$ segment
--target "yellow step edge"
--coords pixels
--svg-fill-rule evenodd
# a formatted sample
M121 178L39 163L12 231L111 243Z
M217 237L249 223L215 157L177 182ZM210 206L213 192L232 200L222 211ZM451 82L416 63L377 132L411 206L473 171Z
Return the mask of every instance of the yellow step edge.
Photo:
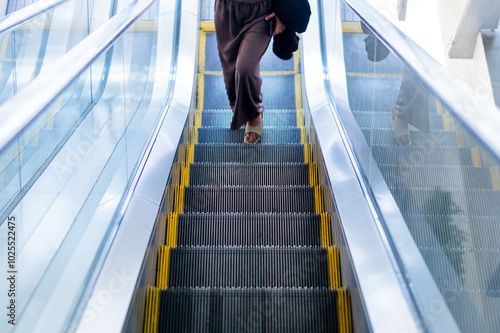
M202 110L197 109L195 112L195 118L194 127L197 129L201 127L202 125Z
M316 214L320 214L324 212L323 197L322 187L320 186L315 186L315 200Z
M298 128L305 126L304 122L304 118L303 109L297 109L297 127L300 127Z
M310 143L303 145L304 149L304 156L305 164L309 164L312 163L311 145Z
M195 146L196 145L193 144L189 145L189 150L188 159L187 163L192 164L190 163L194 163L194 156L195 150Z
M198 144L198 128L196 127L191 127L191 144Z
M180 214L184 213L183 212L184 204L184 193L185 187L181 185L177 185L175 189L175 208L174 212Z
M327 213L322 213L321 216L321 230L322 246L323 248L327 248L332 245L331 236L330 215Z
M144 333L153 333L157 332L158 319L159 311L159 299L160 289L150 286L149 285L147 289L146 306L146 310L144 324Z
M157 287L162 290L167 289L168 285L169 262L170 260L170 246L161 246L159 249L158 261L157 278Z
M294 75L296 74L295 71L259 71L260 75ZM223 74L222 71L205 71L201 72L200 70L200 74L207 75L221 75Z
M396 78L402 78L402 74L390 73L375 73L355 72L346 72L346 75L349 77L378 77L391 78L389 77Z
M204 106L204 75L199 73L198 76L198 80L197 101L197 105L196 109L202 110Z
M444 113L443 107L441 101L437 99L435 100L436 106L436 110L439 115L443 115Z
M301 84L301 74L295 74L295 101L296 109L303 109L302 101Z
M208 21L203 21L200 23L200 27L204 32L208 32L212 33L215 32L215 28L214 21L212 20Z
M342 32L348 34L363 34L363 31L361 27L361 23L359 22L342 22Z
M316 162L314 162L309 164L309 176L310 186L314 187L315 186L319 185L318 180L318 175L317 166Z
M350 297L348 291L344 288L338 290L337 295L338 314L339 322L339 333L352 333L352 319L351 312Z
M200 34L199 45L199 54L198 65L199 65L198 69L199 73L204 73L205 66L206 60L206 32L202 30Z
M47 115L47 119L45 127L47 130L51 130L53 129L55 114L53 112L49 111Z
M455 132L457 133L456 134L457 142L458 147L463 148L465 148L465 143L464 134L463 130L459 130Z
M443 120L443 130L446 131L451 131L451 120L450 115L449 113L445 113L441 115Z
M181 185L185 187L189 187L190 171L190 164L184 163L183 162L182 171L182 181L180 185Z
M480 152L480 150L478 146L477 146L470 149L473 163L473 166L477 168L481 168L482 166Z
M175 248L176 246L177 239L178 219L178 214L176 213L169 213L168 216L168 226L167 233L166 246L167 246L171 248Z
M499 166L493 166L491 167L490 168L490 175L492 183L492 188L495 190L500 191L500 173Z
M301 128L300 126L301 138L301 144L306 144L308 143L307 136L307 132L305 127L303 125Z
M294 73L299 73L300 71L300 55L299 50L298 50L293 53L294 61Z

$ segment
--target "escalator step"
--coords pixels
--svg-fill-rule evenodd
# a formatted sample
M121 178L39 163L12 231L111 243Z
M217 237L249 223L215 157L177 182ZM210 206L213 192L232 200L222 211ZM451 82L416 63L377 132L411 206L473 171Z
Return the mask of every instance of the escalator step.
M388 110L384 112L382 111L375 112L365 111L354 111L352 112L357 122L362 129L368 129L372 128L381 129L388 129L392 130L391 112ZM438 129L443 130L443 117L438 114L429 114L429 121L431 130Z
M390 110L394 104L398 96L401 82L401 77L361 77L363 76L351 77L347 76L347 81L348 95L350 107L353 110Z
M448 131L438 130L427 133L411 130L410 138L411 136L412 146L416 147L421 146L425 146L425 150L429 147L458 147L456 132ZM362 131L368 143L378 145L397 145L392 128L390 129L363 129Z
M500 202L500 192L492 190L473 189L469 190L455 189L444 189L436 186L434 189L406 188L392 188L391 191L403 214L408 215L442 216L465 215L474 217L477 216L500 216L500 205L497 204Z
M277 111L271 110L265 110L264 116L265 126L285 127L296 126L297 124L297 112L294 110L281 110ZM220 127L229 128L233 116L233 112L230 110L204 110L202 113L202 120L201 125L203 126Z
M449 166L445 167L441 166L414 166L410 165L403 167L395 165L378 165L387 183L390 188L412 188L431 189L435 187L457 189L461 188L472 189L492 189L492 183L489 170L484 168L477 168L469 166Z
M219 247L240 246L249 247L272 246L280 247L289 246L304 246L317 247L321 246L321 219L319 215L311 214L181 214L178 218L178 226L177 247L207 246Z
M423 165L446 166L474 166L470 149L466 148L436 147L414 146L409 147L382 145L374 145L372 148L373 155L378 164L387 164L400 165L404 167L407 165Z
M287 75L262 75L262 85L263 103L267 109L296 109L295 100L295 77L292 73ZM222 75L204 75L204 109L221 109L228 108L229 104Z
M420 215L408 215L404 217L409 229L413 236L417 245L420 248L444 248L448 249L457 248L461 248L461 245L467 245L469 249L475 249L483 251L491 250L500 253L500 245L498 241L500 238L500 225L496 216L454 216L452 217L444 215L434 215L430 216ZM461 241L459 235L466 230L469 236Z
M231 130L228 128L206 127L198 128L198 143L242 143L244 138L245 129L243 128L236 130ZM274 128L264 127L262 136L260 142L264 144L301 144L301 133L300 129L296 127L282 128Z
M158 331L162 333L175 332L256 332L327 332L334 333L339 332L339 327L337 311L337 291L315 290L210 290L169 289L160 291L160 301Z
M205 212L205 213L230 212L254 213L258 212L267 213L311 213L315 212L314 198L314 188L301 186L277 187L270 187L266 186L258 187L239 186L225 187L199 186L190 186L185 189L184 213L188 213Z
M234 185L279 185L283 186L288 185L301 185L306 186L310 184L309 179L309 166L305 164L209 164L199 164L195 163L190 166L190 185L215 185L219 186Z
M329 280L327 250L323 248L278 248L271 247L267 248L171 248L170 253L170 264L168 278L168 284L170 288L317 288L329 288L330 284Z
M304 163L304 152L303 145L299 144L279 145L272 145L258 144L254 145L240 144L199 144L195 146L194 162L202 162L219 163L223 162L244 163Z

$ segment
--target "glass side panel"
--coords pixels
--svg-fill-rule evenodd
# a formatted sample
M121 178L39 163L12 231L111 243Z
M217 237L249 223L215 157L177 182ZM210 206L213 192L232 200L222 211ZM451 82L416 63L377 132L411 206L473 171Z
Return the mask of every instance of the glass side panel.
M4 102L36 77L41 71L48 70L56 63L59 58L70 50L79 42L109 19L111 11L113 0L98 1L90 0L73 0L64 3L8 33L0 35L0 103Z
M0 243L2 252L7 253L8 220L15 217L16 247L15 257L16 295L16 326L9 325L5 320L0 323L0 332L61 331L66 328L85 292L111 231L115 229L118 222L115 218L137 167L138 161L165 107L164 102L168 93L174 17L174 13L163 14L162 29L158 29L159 1L147 12L76 80L9 147L0 153L0 161L4 164L2 173ZM0 298L1 304L8 304L11 298L3 292ZM0 259L0 266L7 267L8 259L6 255ZM0 290L6 290L8 281L4 279L0 282ZM84 320L92 320L92 314L84 314Z
M371 151L374 163L365 166L363 172L370 185L377 182L380 171L429 270L456 322L463 332L500 332L500 161L491 155L468 130L460 125L453 115L433 93L429 91L347 6L342 5L344 54L349 103L352 114ZM473 113L476 96L470 96L464 106ZM378 202L380 210L384 211L383 202ZM429 321L433 313L424 313ZM419 300L419 290L413 290ZM359 156L364 153L356 151ZM424 306L424 311L430 310Z

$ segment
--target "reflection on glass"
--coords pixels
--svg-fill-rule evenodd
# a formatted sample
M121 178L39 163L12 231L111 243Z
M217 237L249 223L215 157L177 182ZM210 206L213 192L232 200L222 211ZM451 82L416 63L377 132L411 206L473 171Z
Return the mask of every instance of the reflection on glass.
M389 51L346 5L342 2L344 56L346 69L349 102L352 113L362 131L377 164L363 171L371 182L372 170L378 168L382 174L427 265L433 277L458 325L463 332L500 332L500 214L500 185L499 160L494 157L476 140L476 136L457 122L453 115L430 90L426 88L398 58Z
M163 21L165 30L158 31L158 1L113 44L112 48L97 59L73 82L67 86L63 93L5 149L0 152L0 240L0 250L6 253L7 218L15 215L18 221L16 241L19 277L17 283L16 310L18 321L14 328L5 321L0 322L0 332L26 332L37 331L36 327L49 323L56 331L65 327L79 303L111 231L116 225L115 214L120 206L151 132L164 108L164 103L168 90L166 78L169 72L157 71L159 67L170 72L171 45L166 40L173 35L173 19ZM15 78L21 62L38 54L39 44L33 54L18 49L15 68L7 74ZM97 4L89 5L90 11L100 14L92 24L95 28L102 19L103 7ZM72 46L72 33L67 32L66 38L62 45L65 54L67 44ZM8 304L7 294L1 294L0 299L1 304ZM7 256L0 258L0 266L7 267ZM104 12L107 18L112 14L109 4ZM67 16L74 25L73 11ZM0 289L5 290L5 280L0 283ZM33 73L35 60L27 73ZM163 40L159 44L159 33Z

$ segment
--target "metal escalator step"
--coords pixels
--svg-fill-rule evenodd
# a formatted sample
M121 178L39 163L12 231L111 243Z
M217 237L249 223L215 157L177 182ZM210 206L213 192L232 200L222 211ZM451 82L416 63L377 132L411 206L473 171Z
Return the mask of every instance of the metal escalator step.
M388 110L386 111L377 111L373 112L367 111L354 111L352 112L357 122L362 129L387 129L392 130L391 112ZM443 117L438 114L429 114L429 121L431 130L443 130Z
M408 165L448 166L473 166L471 151L467 148L445 147L435 147L415 146L407 147L387 145L374 145L372 148L372 153L378 164L387 164L400 165L404 168Z
M469 189L492 189L492 183L489 170L484 168L477 168L470 166L423 166L419 165L415 166L409 165L403 167L395 165L378 165L387 183L390 188L412 188L431 189L437 186L441 188L458 189L464 188Z
M296 246L321 247L321 219L319 215L313 214L182 214L178 216L177 247L211 246L216 247L229 247L234 246L255 247L270 246L277 247Z
M295 100L295 77L292 73L287 75L262 75L262 86L263 102L267 110L268 109L296 109ZM229 107L229 104L223 80L222 75L204 75L204 109L224 109Z
M198 143L243 143L245 130L244 128L236 130L231 130L228 128L206 127L202 127L198 129ZM296 127L280 128L264 127L262 136L260 140L261 144L301 144L301 133L300 129Z
M401 83L401 77L361 77L363 76L351 77L347 76L347 83L349 103L352 110L389 110L394 104L398 96Z
M266 110L264 114L264 125L267 126L284 127L297 126L297 112L294 110ZM202 113L202 120L201 125L203 126L220 127L229 128L233 116L233 112L230 110L204 110Z
M474 189L469 190L445 189L436 186L434 189L426 189L392 188L391 191L403 214L410 215L443 216L465 215L473 217L476 216L493 216L500 217L500 192L492 190Z
M215 185L219 186L236 185L273 185L277 186L294 185L300 185L307 186L310 184L309 177L309 166L305 164L270 164L266 163L252 164L216 164L196 163L191 165L189 174L190 178L189 183L191 186L196 185Z
M314 198L314 188L301 186L277 187L264 186L260 187L238 186L219 187L205 186L191 186L185 188L184 199L184 213L192 213L201 212L212 213L223 212L232 213L230 212L255 213L259 212L266 213L311 213L315 212Z
M422 249L441 248L452 250L453 249L466 247L468 251L496 251L500 254L500 245L498 241L500 238L500 225L498 222L498 217L490 216L444 216L434 215L430 216L420 215L406 215L404 218L413 237L418 247ZM464 230L467 234L467 238L462 238L459 236Z
M458 147L456 133L451 131L436 130L428 133L421 132L411 129L410 134L412 145L416 147L420 146L431 147ZM392 128L390 129L363 129L362 131L367 142L371 144L382 145L397 145Z
M323 248L171 248L170 253L170 264L168 278L169 288L301 288L329 288L329 280L327 250Z
M324 332L334 333L339 332L337 301L337 291L332 290L220 290L186 289L169 289L160 291L160 299L158 333L181 332L219 332L223 333L236 332L274 332L278 333L295 332Z
M303 145L299 144L277 145L258 144L254 145L242 144L199 144L195 146L194 162L199 162L222 163L226 162L239 163L304 163L304 152Z

